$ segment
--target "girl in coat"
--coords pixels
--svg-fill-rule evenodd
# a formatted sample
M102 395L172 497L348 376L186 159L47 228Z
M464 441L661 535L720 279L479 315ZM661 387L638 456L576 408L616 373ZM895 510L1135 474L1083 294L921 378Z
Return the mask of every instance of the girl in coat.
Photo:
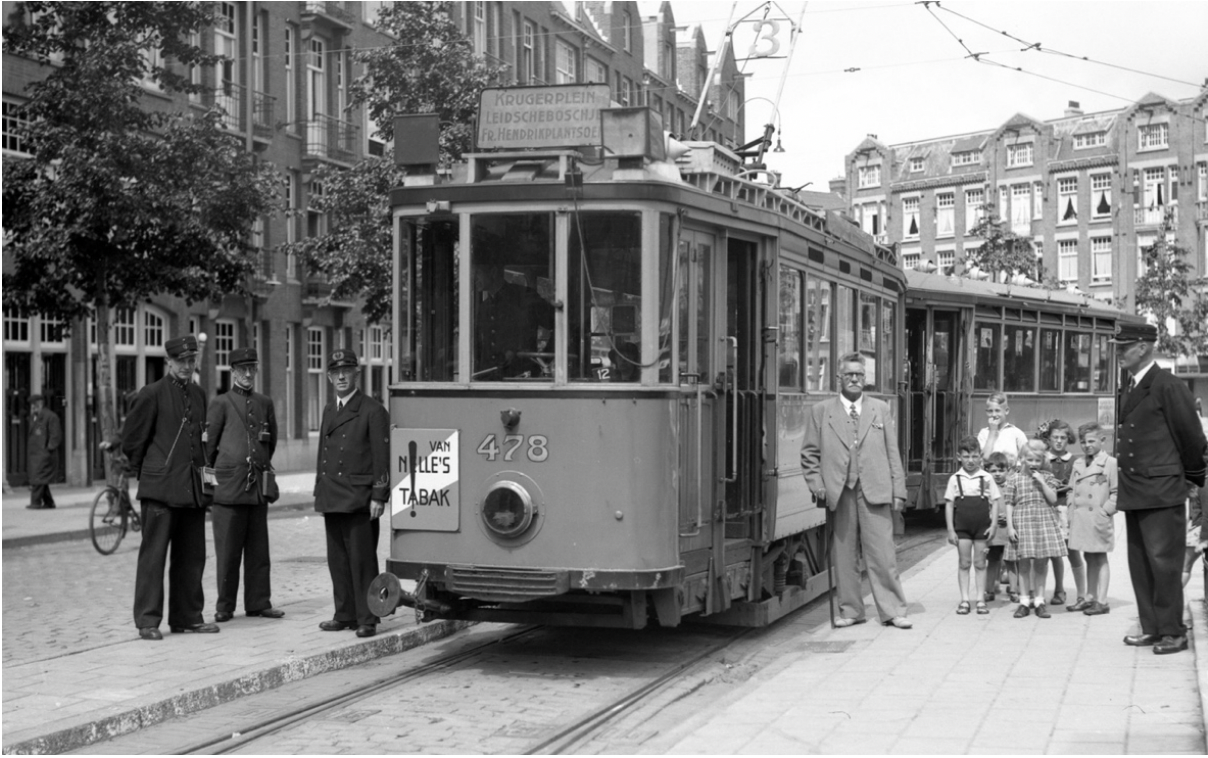
M1072 473L1068 507L1069 529L1069 547L1071 551L1081 551L1085 558L1087 572L1085 606L1081 610L1086 615L1100 615L1108 613L1107 595L1110 578L1110 569L1106 555L1114 549L1114 532L1113 517L1115 513L1118 483L1116 459L1102 450L1104 435L1099 425L1093 422L1080 426L1079 435L1084 455L1075 460Z

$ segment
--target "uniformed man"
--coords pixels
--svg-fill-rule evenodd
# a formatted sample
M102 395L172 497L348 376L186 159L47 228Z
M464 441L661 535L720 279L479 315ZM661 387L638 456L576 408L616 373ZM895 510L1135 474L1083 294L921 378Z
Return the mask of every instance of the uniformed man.
M473 316L475 344L473 371L475 379L488 380L540 376L540 367L527 356L520 356L521 352L543 352L548 346L548 340L554 325L554 309L535 289L506 281L504 264L485 256L474 267L474 304ZM538 341L543 330L547 344L539 350Z
M380 528L380 518L385 511L389 492L389 416L383 405L358 390L359 368L356 353L348 348L332 352L328 364L328 377L337 397L325 407L322 420L314 493L316 511L324 515L327 544L327 561L332 580L335 610L333 619L319 623L324 632L356 628L357 637L373 637L379 620L368 608L368 587L378 573L376 550Z
M1138 607L1141 633L1125 636L1125 645L1152 646L1155 654L1177 653L1189 648L1182 620L1184 604L1181 580L1186 532L1186 503L1190 483L1198 487L1205 483L1205 436L1195 412L1194 399L1185 384L1154 363L1154 349L1158 334L1155 325L1121 325L1115 338L1118 363L1129 372L1130 381L1123 390L1118 417L1117 456L1119 468L1118 509L1125 513L1130 574Z
M218 596L214 621L225 622L233 617L238 594L241 562L246 556L244 606L246 615L277 619L285 616L283 611L271 606L269 542L267 512L269 504L279 498L270 463L278 440L274 404L270 398L252 390L259 365L257 351L248 347L232 350L229 357L233 387L209 406L207 421L206 459L213 465L217 481L213 497L212 520L216 554Z
M168 619L171 632L219 633L219 626L204 622L202 578L206 555L205 532L205 510L210 498L202 491L201 470L206 462L202 435L207 406L203 390L191 380L198 352L198 340L191 334L166 341L167 373L163 378L145 387L137 396L124 424L121 447L139 484L137 496L142 506L142 537L137 568L134 603L134 621L143 640L162 640L159 626L163 618L165 565L170 547L173 559L169 573Z
M55 508L55 502L50 490L50 485L56 476L58 459L57 452L62 442L62 437L60 421L57 415L45 407L43 395L38 394L30 395L30 423L28 437L28 473L31 490L31 501L27 508L32 509L44 509Z

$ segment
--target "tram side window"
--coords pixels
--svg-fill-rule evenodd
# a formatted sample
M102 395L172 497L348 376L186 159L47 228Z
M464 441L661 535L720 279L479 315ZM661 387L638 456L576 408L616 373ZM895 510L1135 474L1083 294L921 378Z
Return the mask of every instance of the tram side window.
M807 279L806 290L806 390L811 391L827 391L835 389L835 379L831 370L831 296L833 284L826 280L811 276Z
M1094 339L1095 345L1093 380L1093 391L1097 393L1106 393L1111 391L1111 378L1112 368L1115 364L1113 359L1112 346L1109 340L1109 336L1105 334L1097 334Z
M1040 376L1040 391L1059 391L1059 370L1060 330L1042 329L1041 333Z
M856 347L855 294L852 288L839 284L836 288L835 322L836 348L836 356L843 356L855 351Z
M473 339L472 380L477 381L503 381L552 380L554 352L553 339L554 315L553 307L554 245L552 215L547 213L532 214L477 214L472 219L471 269L473 278L471 315Z
M1091 388L1090 380L1091 370L1091 350L1092 334L1070 331L1065 333L1066 341L1064 375L1064 392L1089 392Z
M879 297L861 291L858 295L859 308L858 313L858 346L859 352L866 357L866 390L877 390L877 381L879 374L877 329L879 325Z
M975 389L995 390L999 389L999 367L1001 350L1000 337L1000 325L978 322L976 326L976 371L974 385Z
M780 270L779 315L779 347L778 352L779 384L780 390L801 391L801 351L802 325L801 272L783 265Z
M1009 325L1005 327L1004 362L1004 390L1010 392L1035 392L1036 355L1036 329L1029 327Z
M659 301L659 353L658 357L659 381L665 383L672 381L673 314L676 307L676 299L682 290L682 283L686 273L681 251L676 249L677 231L674 217L670 214L664 213L659 215L659 266L660 278Z
M568 313L569 329L568 342L569 378L573 381L604 382L638 382L641 377L641 214L634 212L579 213L572 218L568 256Z
M882 330L881 334L882 344L882 379L881 392L892 393L896 392L896 372L897 368L895 344L896 326L896 302L885 298L882 302Z
M456 221L421 223L403 220L400 233L403 274L398 296L403 321L398 366L399 381L455 381L458 369L458 349L457 345L459 229Z

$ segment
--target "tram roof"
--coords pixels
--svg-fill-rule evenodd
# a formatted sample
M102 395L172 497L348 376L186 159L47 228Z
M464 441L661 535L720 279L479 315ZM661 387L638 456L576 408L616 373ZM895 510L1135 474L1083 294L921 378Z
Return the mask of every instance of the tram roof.
M1051 290L1017 284L1007 284L951 275L907 270L908 295L912 297L998 306L1011 305L1043 310L1047 307L1062 310L1078 310L1090 315L1115 318L1128 316L1117 307L1082 293L1075 293L1062 290Z

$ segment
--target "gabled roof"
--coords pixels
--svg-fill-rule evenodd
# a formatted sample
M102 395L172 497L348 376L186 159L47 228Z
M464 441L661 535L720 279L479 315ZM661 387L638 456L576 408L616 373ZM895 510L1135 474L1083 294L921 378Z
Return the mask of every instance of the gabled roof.
M1029 128L1039 133L1043 131L1044 123L1039 120L1025 114L1021 112L1017 112L996 130L992 135L995 140L1000 139L1003 134L1013 131L1018 131L1022 128Z
M1131 118L1139 111L1152 111L1155 107L1159 107L1174 111L1177 107L1177 102L1169 99L1156 93L1150 92L1135 103L1127 108L1125 112L1127 117Z
M870 136L868 136L857 146L853 153L871 152L888 153L890 149L885 144Z

